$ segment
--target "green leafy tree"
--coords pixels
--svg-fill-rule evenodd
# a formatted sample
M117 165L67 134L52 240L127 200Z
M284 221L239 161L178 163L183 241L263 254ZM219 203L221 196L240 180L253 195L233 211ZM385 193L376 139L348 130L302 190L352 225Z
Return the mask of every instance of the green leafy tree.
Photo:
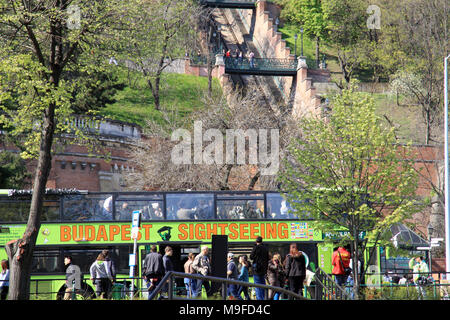
M114 98L117 91L125 89L125 84L120 81L117 73L119 67L113 64L108 64L108 60L102 56L94 59L78 59L78 63L71 68L73 68L66 75L68 82L73 84L71 103L72 110L77 114L88 114L95 110L99 110L117 101Z
M348 84L353 77L355 71L360 67L362 63L366 62L366 57L362 54L370 41L370 33L367 27L367 22L368 16L366 12L368 5L367 0L323 0L323 4L322 9L324 13L324 18L328 23L327 27L329 43L336 51L338 60L342 74L347 84Z
M37 162L33 185L33 191L26 230L22 238L7 243L5 247L10 263L10 286L8 300L24 300L29 299L30 281L33 253L40 226L46 185L51 166L54 137L59 132L74 131L69 125L68 120L73 112L70 107L73 86L65 80L65 74L76 61L77 52L88 50L94 54L96 49L91 45L97 43L96 38L104 36L106 28L110 28L120 18L117 14L115 1L81 1L59 0L54 1L12 0L0 0L0 39L2 43L0 50L0 106L3 112L0 117L0 122L10 135L22 139L23 145L21 157L37 157ZM75 130L76 135L82 133Z
M190 48L195 35L196 18L202 10L195 0L132 0L122 2L118 9L124 15L133 18L121 19L119 27L110 29L114 32L109 37L118 40L117 45L108 48L108 44L102 46L110 52L123 60L127 60L131 67L143 73L149 88L151 90L156 110L160 110L160 87L163 80L163 71L177 58L184 57L186 48Z
M418 209L413 200L417 186L417 175L410 160L408 147L398 147L393 130L385 128L376 113L373 100L367 94L355 92L353 81L349 89L331 99L332 108L327 119L314 117L304 118L300 121L301 136L290 147L285 166L279 177L282 190L287 192L287 198L296 214L310 213L316 220L314 225L324 232L334 233L339 229L348 234L341 240L351 243L353 261L358 261L368 245L387 244L384 239L384 233L391 225L402 221ZM360 286L360 280L364 273L359 274L356 267L353 271L354 283L354 292L358 298ZM364 240L360 235L365 234Z
M391 83L393 90L404 97L402 104L406 106L420 106L426 129L424 133L424 144L443 143L443 131L439 126L443 121L443 113L444 67L443 60L448 54L450 45L448 33L449 27L449 11L448 0L402 0L395 3L385 2L382 7L383 12L396 12L385 17L386 29L383 24L382 48L388 58L396 67L391 78Z
M30 179L30 175L27 170L25 162L20 156L14 153L8 151L0 152L0 188L7 189L21 189L25 187Z
M304 34L316 42L316 50L315 54L316 58L316 64L319 64L320 56L320 41L326 41L328 36L328 22L325 17L322 7L322 0L282 0L278 2L284 7L281 13L281 17L286 19L292 23L304 29Z

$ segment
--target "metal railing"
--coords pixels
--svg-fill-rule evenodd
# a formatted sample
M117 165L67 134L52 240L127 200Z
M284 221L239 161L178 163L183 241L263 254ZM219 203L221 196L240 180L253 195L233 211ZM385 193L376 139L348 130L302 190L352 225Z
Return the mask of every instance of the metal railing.
M310 285L305 287L304 296L299 295L285 288L264 285L196 274L188 274L177 272L168 272L151 294L149 299L153 299L165 289L169 299L184 299L185 286L177 287L175 283L177 278L187 278L215 282L221 284L221 299L227 299L227 286L231 284L247 287L260 288L265 289L266 299L268 290L281 293L282 299L291 298L304 300L308 297L312 300L346 300L353 299L353 287L348 284L341 286L337 285L332 276L326 273L322 269L318 268ZM442 274L434 272L427 274L421 274L427 277L434 275L434 280L426 284L420 285L409 280L405 283L387 282L382 281L383 274L370 274L360 288L360 298L366 300L450 300L450 276L443 279ZM64 278L58 278L32 279L30 289L30 300L44 300L63 299L65 292L63 285ZM140 298L147 290L141 277L117 277L109 298L114 300ZM75 291L75 299L96 299L95 286L88 278L82 278L81 289ZM131 291L131 281L135 281L135 291ZM62 286L55 287L52 281L58 281ZM163 287L167 282L167 288Z
M64 298L65 290L67 288L64 284L65 280L64 278L35 278L30 280L30 299L35 300L59 300ZM115 299L123 299L129 297L131 293L131 281L137 281L142 279L138 277L132 278L126 277L122 278L118 277L111 289L110 298ZM83 278L81 281L81 289L76 289L73 295L71 291L71 299L92 299L96 298L96 289L95 284L91 282L88 278ZM52 282L56 281L61 284L56 286ZM139 293L136 289L133 295Z
M257 1L258 0L200 0L200 4L213 7L224 8L239 8L243 9L246 8L251 9L249 8L254 8Z
M317 268L314 279L315 283L314 294L315 295L314 300L350 300L351 298L350 294L345 288L340 286L334 281L332 277L325 272L321 268Z
M221 295L223 300L227 300L227 285L235 285L265 289L265 297L267 301L267 293L269 289L279 293L284 294L293 299L304 300L308 300L308 299L300 295L293 292L280 287L276 287L265 285L234 280L223 278L209 276L205 276L197 274L189 274L173 271L169 271L163 278L158 285L150 294L148 298L151 300L155 298L159 294L167 287L168 300L184 300L188 298L181 298L173 296L174 290L174 286L173 286L175 278L186 278L207 281L215 282L221 284Z
M297 61L293 59L260 58L252 58L254 59L247 58L229 57L225 57L225 67L226 73L243 73L266 74L270 75L287 74L296 74L297 70Z

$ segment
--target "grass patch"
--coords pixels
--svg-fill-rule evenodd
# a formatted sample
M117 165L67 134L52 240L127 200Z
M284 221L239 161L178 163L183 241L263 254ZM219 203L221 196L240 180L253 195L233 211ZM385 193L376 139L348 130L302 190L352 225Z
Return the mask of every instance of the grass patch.
M397 105L397 100L396 95L385 93L369 93L374 99L376 107L376 114L383 118L384 122L389 125L394 125L396 129L396 134L400 141L404 143L411 141L418 144L424 144L425 128L424 122L421 116L421 110L419 106L402 106L402 100L400 96L400 105Z
M161 111L155 110L154 100L150 89L147 84L146 80L139 72L128 72L124 69L118 69L119 80L126 85L124 89L117 92L115 96L116 102L108 105L98 113L101 115L114 120L118 120L137 124L141 126L145 126L147 120L153 119L159 122L163 121ZM200 77L191 75L167 73L163 75L161 82L160 95L161 108L175 110L179 117L184 117L190 114L202 106L201 99L207 93L208 81L207 77ZM213 91L221 90L218 79L213 79Z

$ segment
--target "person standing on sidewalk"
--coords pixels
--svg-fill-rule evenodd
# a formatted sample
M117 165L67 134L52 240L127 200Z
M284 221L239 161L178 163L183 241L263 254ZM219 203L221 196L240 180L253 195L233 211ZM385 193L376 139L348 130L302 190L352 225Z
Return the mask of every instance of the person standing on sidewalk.
M265 284L265 278L267 271L269 259L269 255L268 250L263 243L263 240L261 236L256 237L256 243L250 255L250 259L253 261L253 265L254 284ZM264 300L265 296L265 289L259 288L255 288L257 300Z
M239 262L241 266L240 273L238 279L239 281L248 282L249 282L249 263L247 259L247 255L241 255L239 258ZM240 297L242 292L244 293L244 296L246 300L251 300L249 295L248 288L247 286L239 286L238 292L238 296Z
M164 268L163 264L162 255L157 252L157 246L152 244L149 255L148 253L144 259L143 268L143 276L146 281L148 292L149 298L153 291L157 286L160 282L164 274Z
M238 280L238 269L234 261L234 254L230 252L229 252L227 256L227 279L234 280ZM230 284L228 285L227 296L228 296L232 299L242 300L242 299L238 294L238 285L234 284Z
M199 274L204 276L208 276L211 271L211 267L209 258L208 254L210 249L206 246L202 246L200 254L196 256L192 265L193 269ZM208 280L198 279L196 283L196 289L194 293L193 297L197 297L201 295L202 289L202 285L204 286L208 297L211 295L211 287Z
M1 300L6 300L8 294L9 288L9 265L8 260L5 259L1 261L0 283L0 296Z
M345 248L341 246L334 250L332 257L332 267L333 265L332 273L335 277L336 283L340 286L344 286L347 280L348 275L345 271L349 268L351 255Z
M97 297L102 297L105 299L109 299L112 292L112 285L113 277L111 273L110 265L106 260L105 262L105 257L103 253L100 253L97 258L93 263L90 268L90 279L96 286L96 293Z
M280 279L283 279L284 273L284 269L281 261L281 257L279 253L275 253L272 258L273 259L269 261L268 265L267 278L270 286L277 287L281 287L284 282L280 282ZM275 292L275 291L270 289L269 292L269 300L278 300L279 296L279 292Z
M298 247L296 243L290 244L290 252L287 256L285 260L285 272L289 282L289 290L299 295L303 295L303 283L305 279L306 275L306 259L302 252L298 250Z
M423 261L423 257L419 256L414 258L410 259L409 264L409 268L413 270L413 280L419 294L419 299L426 298L426 291L424 287L426 285L430 282L428 281L429 273L429 269L427 264Z
M195 290L196 279L188 278L184 278L184 282L186 287L187 293L187 297L190 298L192 297ZM184 272L187 274L194 274L195 272L192 266L193 262L195 258L195 254L191 252L188 255L188 259L184 265Z

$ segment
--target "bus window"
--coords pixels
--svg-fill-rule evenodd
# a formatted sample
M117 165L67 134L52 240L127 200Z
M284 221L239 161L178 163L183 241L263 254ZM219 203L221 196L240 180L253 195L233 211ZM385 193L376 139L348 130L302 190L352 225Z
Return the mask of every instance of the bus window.
M129 271L129 255L132 251L132 247L128 245L120 245L113 247L88 247L73 249L66 249L63 254L72 256L73 263L79 266L82 273L88 274L91 266L103 249L109 249L111 259L114 261L117 274L123 273L127 274Z
M251 219L262 219L264 215L264 206L263 201L259 200L217 200L217 218L221 220Z
M141 210L141 221L156 220L164 220L163 209L163 202L161 201L127 200L121 200L116 202L116 220L125 221L131 221L132 217L132 212L136 210Z
M95 221L112 220L112 195L95 195L70 195L62 197L63 205L63 213L62 220L79 221Z
M63 272L62 267L59 263L60 251L58 250L35 250L33 254L32 271L34 273L52 273Z
M276 193L267 193L267 199L268 213L267 218L272 219L293 219L298 218L294 214L290 212L291 208L289 204L280 194Z
M5 222L26 222L28 218L30 207L30 201L16 201L18 200L10 201L6 200L0 202L0 221Z
M60 219L60 212L59 201L55 201L49 202L51 201L45 201L44 203L42 217L42 221L59 221Z
M201 220L214 219L214 207L213 209L214 195L212 194L191 193L187 194L167 194L166 198L167 208L166 206L168 220Z

